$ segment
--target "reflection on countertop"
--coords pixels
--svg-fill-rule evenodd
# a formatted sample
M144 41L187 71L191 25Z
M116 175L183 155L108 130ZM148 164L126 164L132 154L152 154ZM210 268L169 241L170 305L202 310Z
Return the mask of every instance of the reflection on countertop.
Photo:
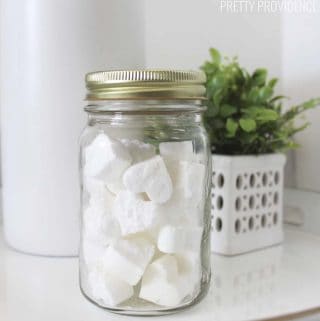
M233 257L225 257L213 255L212 259L213 277L213 288L210 293L211 299L215 307L211 310L216 320L254 320L291 313L314 307L320 307L320 238L315 236L293 230L287 226L285 234L285 240L284 244L259 251Z

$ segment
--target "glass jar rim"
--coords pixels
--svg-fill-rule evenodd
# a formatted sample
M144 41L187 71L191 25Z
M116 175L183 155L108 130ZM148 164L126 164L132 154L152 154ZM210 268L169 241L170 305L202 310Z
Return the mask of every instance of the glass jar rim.
M203 104L203 100L196 99L182 100L173 100L143 99L144 100L136 99L131 99L129 100L90 100L84 108L85 111L89 113L147 113L170 113L193 112L203 112L206 110L206 106Z

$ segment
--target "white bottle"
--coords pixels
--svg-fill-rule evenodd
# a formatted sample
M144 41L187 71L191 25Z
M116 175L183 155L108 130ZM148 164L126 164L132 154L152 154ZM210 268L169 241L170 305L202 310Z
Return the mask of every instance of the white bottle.
M123 0L34 0L30 1L2 0L0 21L1 39L1 122L3 206L4 232L7 243L14 248L29 253L44 255L65 256L77 255L79 234L78 139L85 122L84 114L81 107L84 93L83 78L86 71L113 68L134 68L143 66L143 28L142 5L139 1Z

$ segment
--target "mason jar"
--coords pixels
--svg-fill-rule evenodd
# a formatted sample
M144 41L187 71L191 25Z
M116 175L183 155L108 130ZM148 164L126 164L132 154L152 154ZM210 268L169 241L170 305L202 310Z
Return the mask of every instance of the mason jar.
M157 315L176 311L199 302L207 293L210 280L210 218L211 204L210 189L211 163L208 137L203 124L202 114L205 108L202 104L205 92L205 75L199 71L141 70L137 71L110 71L89 73L86 77L88 123L81 137L80 169L81 173L82 217L80 260L80 284L83 294L96 305L118 313L142 315Z

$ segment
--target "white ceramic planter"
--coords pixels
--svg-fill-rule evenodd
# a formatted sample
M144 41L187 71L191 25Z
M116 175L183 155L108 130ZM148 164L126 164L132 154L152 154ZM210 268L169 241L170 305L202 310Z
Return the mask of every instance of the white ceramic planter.
M211 247L213 252L225 255L234 255L281 243L283 239L282 221L283 215L283 185L284 167L286 159L283 154L268 154L256 156L234 156L212 155L213 167L212 186L212 230Z

